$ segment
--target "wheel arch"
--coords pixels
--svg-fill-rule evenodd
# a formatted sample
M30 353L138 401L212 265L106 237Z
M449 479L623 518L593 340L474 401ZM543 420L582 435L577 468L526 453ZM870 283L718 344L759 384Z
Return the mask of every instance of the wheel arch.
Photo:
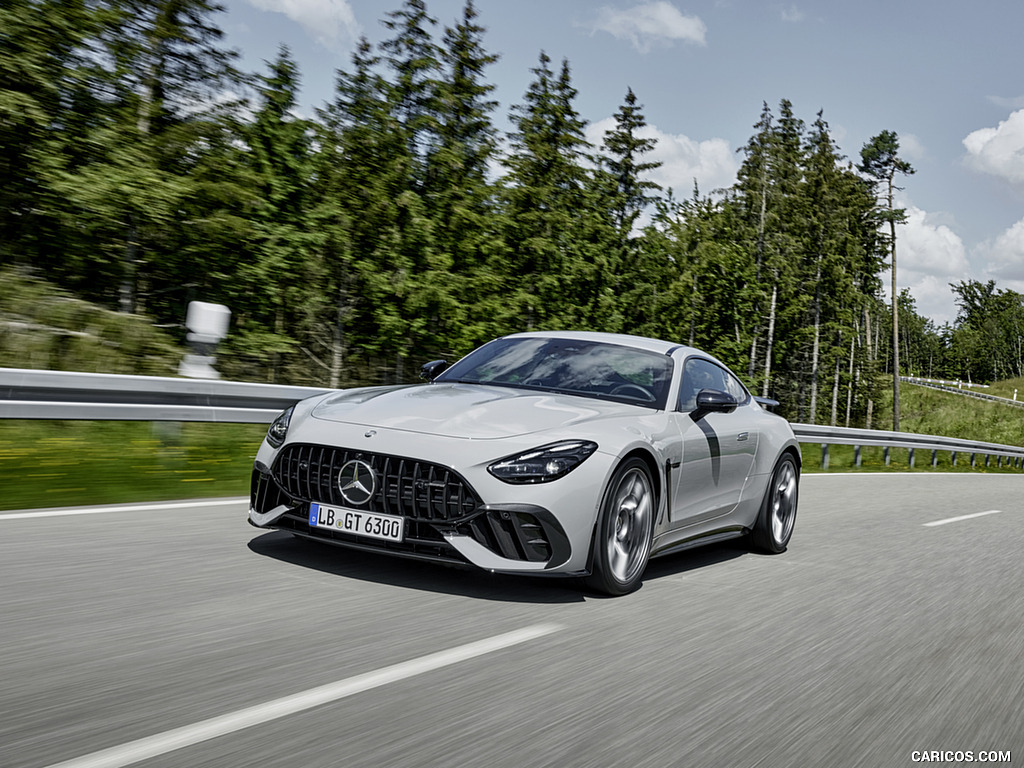
M659 467L656 459L650 450L640 447L636 447L624 454L615 465L615 468L632 458L637 457L644 461L650 473L654 487L657 502L660 504L663 495L664 479L663 467ZM609 475L609 482L610 482L612 475Z
M779 458L786 454L790 454L794 458L798 471L802 471L802 454L799 443L787 445L780 454Z
M588 574L593 572L595 551L594 546L601 515L600 511L611 483L619 467L626 462L633 458L639 458L646 465L653 484L657 507L655 521L660 513L660 506L664 498L663 490L665 481L662 468L658 467L657 460L650 449L637 446L627 451L614 462L603 485L598 504L597 512L592 526L586 568Z

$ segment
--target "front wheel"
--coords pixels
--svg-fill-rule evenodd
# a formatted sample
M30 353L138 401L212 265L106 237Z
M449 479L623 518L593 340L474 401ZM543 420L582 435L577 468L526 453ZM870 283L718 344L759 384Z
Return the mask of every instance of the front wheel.
M623 595L635 590L639 585L649 559L657 503L650 472L644 460L633 458L618 466L603 500L595 532L592 575L587 579L588 586L596 591L615 596Z
M799 471L795 460L791 454L785 453L779 460L772 474L751 536L752 542L757 549L769 553L776 554L785 551L793 532L797 510Z

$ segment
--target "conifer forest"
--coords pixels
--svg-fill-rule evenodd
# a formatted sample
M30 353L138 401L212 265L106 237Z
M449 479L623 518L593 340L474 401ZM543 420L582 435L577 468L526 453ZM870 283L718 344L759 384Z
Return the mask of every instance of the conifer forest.
M518 104L500 105L493 99L485 25L469 0L456 20L435 20L423 0L408 0L382 18L388 38L378 46L363 40L337 76L335 94L306 119L296 109L302 73L285 47L260 73L239 71L236 54L223 47L214 0L5 0L0 8L0 268L45 279L75 297L147 319L183 342L185 307L193 298L230 307L231 331L216 353L223 378L336 387L415 380L422 362L456 358L495 336L530 329L580 329L639 334L691 344L718 356L744 378L752 392L782 401L780 412L796 421L868 427L897 358L901 374L983 381L1024 375L1024 296L988 283L965 281L951 287L961 311L954 324L939 327L917 314L912 296L899 291L895 351L892 308L883 287L904 213L893 204L893 188L917 182L894 133L880 126L874 139L844 155L821 112L801 117L789 101L751 105L751 136L739 151L740 171L729 189L663 189L649 180L655 140L646 138L642 82L626 90L600 145L588 144L569 62L540 51Z

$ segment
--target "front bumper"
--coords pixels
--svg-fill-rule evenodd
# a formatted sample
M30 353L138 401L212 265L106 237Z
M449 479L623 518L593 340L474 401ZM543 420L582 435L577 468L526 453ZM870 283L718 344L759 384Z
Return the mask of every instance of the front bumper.
M536 504L477 504L451 519L424 519L405 514L405 535L401 542L379 540L309 525L310 502L323 499L304 498L302 494L293 492L297 486L287 489L275 477L275 472L257 460L252 473L249 522L256 527L287 530L300 536L351 548L449 564L473 566L495 572L548 574L567 563L573 554L570 539L553 513Z

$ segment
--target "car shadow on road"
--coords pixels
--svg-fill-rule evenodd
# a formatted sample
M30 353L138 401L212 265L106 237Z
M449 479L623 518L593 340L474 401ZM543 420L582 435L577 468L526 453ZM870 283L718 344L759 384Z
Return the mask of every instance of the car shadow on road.
M254 553L296 566L349 579L492 601L549 604L583 602L588 596L579 579L559 578L542 578L494 574L481 570L437 564L344 548L296 537L287 532L274 531L258 535L249 541L248 548Z
M644 582L653 582L661 578L676 576L746 556L753 556L751 550L742 540L733 540L682 550L654 558L650 561L644 576Z

